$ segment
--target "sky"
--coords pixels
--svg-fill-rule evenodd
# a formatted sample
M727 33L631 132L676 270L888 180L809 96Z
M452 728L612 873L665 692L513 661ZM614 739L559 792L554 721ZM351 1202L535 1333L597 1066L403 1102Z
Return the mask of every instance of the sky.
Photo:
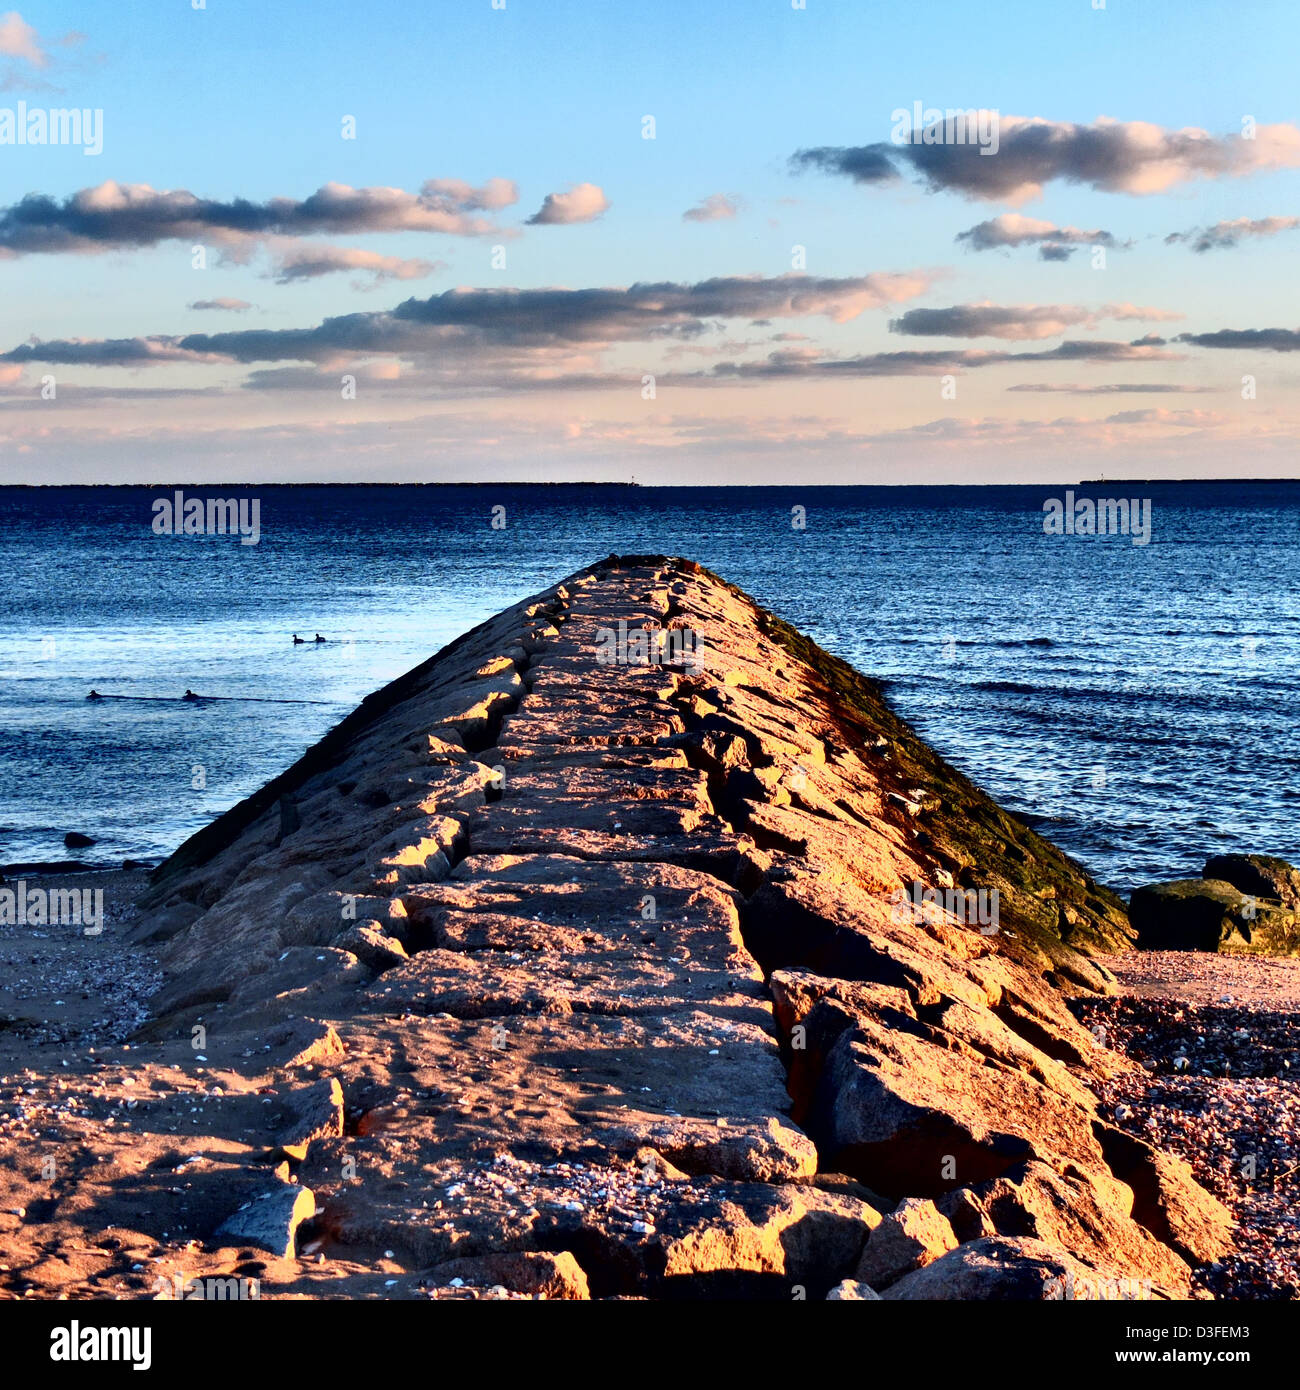
M997 483L1119 478L1298 476L1300 325L1294 271L1300 244L1300 92L1294 77L1300 10L1289 0L1012 0L884 5L857 0L439 0L435 3L207 0L83 3L0 8L0 482L635 481L646 483ZM82 112L81 131L47 112Z

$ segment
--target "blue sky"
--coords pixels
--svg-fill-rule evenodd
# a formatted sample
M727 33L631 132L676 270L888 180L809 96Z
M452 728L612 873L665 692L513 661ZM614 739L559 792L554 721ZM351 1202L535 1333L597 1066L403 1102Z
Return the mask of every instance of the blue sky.
M1300 148L1293 67L1300 13L1290 4L1114 0L884 6L836 0L700 0L631 7L572 0L349 5L210 1L202 11L183 5L32 4L0 16L0 106L102 108L104 150L0 144L0 475L6 480L630 477L660 481L1006 481L1129 472L1150 476L1294 474L1297 318L1289 273L1300 241ZM1038 118L1062 143L1042 187L971 195L960 174L897 160L890 178L859 183L830 161L791 165L798 150L856 151L889 142L892 111L915 103L998 112L1004 145L976 174L1013 158L1015 118ZM513 183L510 202L452 209L460 230L399 230L393 212L212 238L178 223L175 236L140 239L156 196L182 191L217 204L301 202L326 185L419 192L432 179L476 191ZM488 293L700 284L727 281L703 316L637 301L646 331L627 326L627 305L557 335L511 322L508 306L481 300L491 319L393 333L385 312L462 286ZM1104 269L1087 243L1048 261L1036 241L975 251L958 234L997 218L1021 218L1108 237ZM230 334L307 331L341 315L365 315L363 338L259 360ZM130 211L88 231L57 207L106 183L133 188ZM948 316L957 333L890 330L910 310L996 309ZM13 209L33 193L54 200L50 223L15 234ZM739 281L809 277L763 312ZM1164 238L1226 223L1247 227L1203 250ZM1100 342L1113 348L1039 360L979 358ZM1176 141L1188 127L1205 133L1188 167ZM1106 136L1106 175L1093 176L1090 137ZM708 198L731 215L688 221L682 215ZM528 224L550 194L562 199L549 225ZM1271 134L1246 146L1239 137L1246 115ZM947 355L885 366L878 358L896 352ZM306 264L322 245L341 263L330 271ZM206 268L192 268L194 242L207 246ZM1212 337L1267 329L1266 341Z

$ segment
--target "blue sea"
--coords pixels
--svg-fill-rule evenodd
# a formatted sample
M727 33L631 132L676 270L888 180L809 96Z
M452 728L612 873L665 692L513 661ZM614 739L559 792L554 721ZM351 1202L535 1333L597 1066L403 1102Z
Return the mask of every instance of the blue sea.
M1143 881L1196 874L1206 854L1248 850L1298 859L1300 664L1300 483L1079 486L1077 495L1150 498L1151 537L1043 534L1044 504L1064 487L658 489L609 486L281 487L186 485L185 496L257 499L260 537L155 534L153 505L174 487L0 489L0 862L155 860L291 762L366 695L502 607L611 552L670 552L699 559L884 685L893 707L948 759L1121 892ZM70 829L95 837L93 849L67 851L62 839ZM87 701L88 690L148 699ZM222 700L181 701L186 689ZM293 632L329 641L292 645Z

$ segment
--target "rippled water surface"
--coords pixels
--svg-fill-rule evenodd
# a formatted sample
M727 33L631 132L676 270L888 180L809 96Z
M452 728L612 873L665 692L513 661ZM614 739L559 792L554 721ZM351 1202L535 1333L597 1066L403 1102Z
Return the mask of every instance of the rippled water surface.
M188 488L188 495L258 498L261 540L154 535L152 503L169 489L0 489L0 862L65 859L64 832L78 829L98 839L84 859L156 858L291 762L365 695L499 609L610 552L666 552L696 557L883 683L895 708L949 759L1116 887L1197 872L1207 853L1241 849L1300 858L1293 818L1300 787L1294 738L1300 681L1300 485L1128 485L1122 492L1152 498L1152 539L1043 535L1044 488L631 489L598 487ZM237 699L194 704L176 699L186 690ZM161 699L87 702L89 691ZM506 507L505 530L490 527L496 505ZM791 526L793 507L806 508L806 530ZM330 642L292 646L293 631Z

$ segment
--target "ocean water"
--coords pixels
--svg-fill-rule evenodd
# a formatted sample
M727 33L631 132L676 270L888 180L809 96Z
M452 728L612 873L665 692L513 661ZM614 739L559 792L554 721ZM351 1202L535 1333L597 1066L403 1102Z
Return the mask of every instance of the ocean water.
M1296 731L1300 702L1300 484L1104 485L1075 492L1151 499L1150 544L1126 536L1044 535L1042 504L1062 487L947 488L301 487L187 487L186 496L257 499L261 520L256 546L230 536L155 535L153 503L171 487L0 489L0 862L154 860L291 762L364 696L502 607L611 552L676 552L702 561L884 685L892 706L953 763L1115 887L1197 873L1206 854L1246 850L1300 859ZM65 851L67 830L95 836L92 850ZM193 704L177 698L187 689L224 699ZM90 688L131 700L86 701ZM292 632L330 641L293 646ZM490 525L496 507L505 507L505 528Z

